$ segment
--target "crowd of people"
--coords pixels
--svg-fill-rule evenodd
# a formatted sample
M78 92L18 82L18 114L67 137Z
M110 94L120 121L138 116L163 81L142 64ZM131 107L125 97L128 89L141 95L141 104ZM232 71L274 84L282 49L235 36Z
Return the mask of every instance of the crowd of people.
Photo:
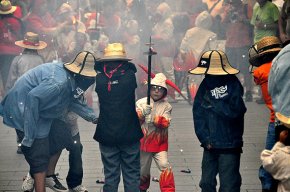
M195 132L203 148L202 173L200 184L202 191L211 192L216 190L216 175L220 177L220 191L239 192L242 182L239 170L243 144L244 118L247 109L244 102L252 102L254 98L254 83L260 87L260 98L257 102L266 104L270 113L265 149L261 154L262 165L259 170L262 192L290 191L290 184L287 160L289 156L289 142L288 133L290 126L288 96L289 84L287 80L290 71L289 58L290 21L289 16L290 1L248 0L184 0L180 1L168 0L106 0L102 1L78 0L59 1L55 0L0 0L0 114L3 118L3 123L16 129L18 148L17 152L23 154L29 166L29 170L23 181L22 190L42 192L48 187L55 191L88 191L83 185L82 147L77 120L78 116L96 125L96 131L93 137L99 144L105 177L104 192L117 192L121 173L123 178L125 191L147 191L150 185L150 169L153 158L160 172L159 184L162 192L175 192L174 176L168 157L168 129L171 120L172 102L177 102L180 92L186 92L189 102L193 104L192 108ZM58 159L65 148L69 151L69 169L66 180L68 189L60 183L55 172ZM147 55L142 53L148 50L149 38L149 55L153 50L158 53L152 57L152 80L147 82L147 74L136 66L147 66ZM92 107L94 90L97 94L100 113L98 118ZM168 82L175 83L180 90L176 91Z

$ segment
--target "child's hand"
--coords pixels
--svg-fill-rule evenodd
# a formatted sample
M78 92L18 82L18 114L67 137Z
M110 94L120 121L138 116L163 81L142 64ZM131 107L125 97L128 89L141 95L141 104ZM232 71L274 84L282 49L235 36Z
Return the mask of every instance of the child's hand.
M146 107L145 105L142 111L143 115L146 116L150 114L151 114L152 107L150 105L146 105Z
M279 136L279 141L284 144L286 144L286 139L288 136L288 130L285 130L281 131L281 132Z

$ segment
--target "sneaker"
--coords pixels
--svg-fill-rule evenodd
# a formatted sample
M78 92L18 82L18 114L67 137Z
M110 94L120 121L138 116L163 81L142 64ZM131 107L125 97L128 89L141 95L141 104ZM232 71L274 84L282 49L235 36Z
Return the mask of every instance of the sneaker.
M46 178L45 185L46 183L46 187L48 187L54 191L57 192L68 192L67 188L62 185L59 181L57 176L55 175L50 175L52 176L47 176Z
M78 186L77 186L71 189L68 190L71 192L88 192L88 191L84 186L80 185Z
M17 150L17 154L23 154L22 150L20 145L18 145Z
M27 176L24 177L23 180L22 188L23 192L32 192L34 189L34 180L30 175L28 172Z

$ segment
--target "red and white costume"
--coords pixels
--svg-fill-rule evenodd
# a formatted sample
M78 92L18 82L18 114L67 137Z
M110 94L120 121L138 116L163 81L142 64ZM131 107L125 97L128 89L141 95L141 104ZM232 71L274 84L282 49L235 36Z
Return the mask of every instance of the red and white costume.
M136 102L137 111L138 115L144 135L144 137L140 140L141 144L140 153L141 169L141 173L140 190L145 191L149 188L150 182L150 171L152 160L153 158L161 173L159 181L160 187L161 192L171 192L175 191L174 177L172 172L171 167L168 161L167 153L168 149L168 127L170 126L172 106L163 98L157 101L153 101L150 97L150 105L152 108L150 115L151 119L149 123L145 120L145 116L143 112L147 104L146 105L147 97L141 99ZM167 88L165 83L166 77L165 80L161 82L157 80L153 79L151 84L166 88L167 91Z

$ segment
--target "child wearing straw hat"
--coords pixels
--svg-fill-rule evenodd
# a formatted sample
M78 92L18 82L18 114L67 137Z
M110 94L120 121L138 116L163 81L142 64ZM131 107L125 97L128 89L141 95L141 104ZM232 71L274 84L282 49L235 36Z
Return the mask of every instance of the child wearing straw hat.
M219 191L223 191L240 192L241 182L241 176L239 171L241 154L243 145L244 117L246 109L243 99L243 87L236 76L239 71L231 66L228 61L226 54L222 51L212 50L203 53L196 68L189 71L189 73L199 75L206 75L201 83L194 101L192 112L193 112L194 128L201 145L204 149L202 163L202 172L200 184L201 191L216 191L216 177L219 173L220 187Z
M253 75L255 83L261 87L262 95L263 98L267 107L270 111L270 119L269 119L267 135L265 149L271 150L275 143L275 117L274 110L272 104L272 99L268 91L268 78L271 68L273 59L280 51L282 46L281 42L277 37L273 36L266 36L261 39L255 44L250 48L249 62L252 66L256 68L253 71ZM264 191L275 189L276 185L271 175L261 166L259 170L259 177L261 181L262 187ZM250 54L255 53L257 54Z
M140 140L143 136L138 118L135 105L135 92L137 85L135 73L137 72L135 65L128 61L132 60L127 57L123 44L119 43L112 43L107 46L104 51L104 56L96 62L95 68L97 72L95 90L98 95L100 107L99 121L93 138L98 141L104 168L105 180L105 184L103 188L103 192L117 192L121 173L123 174L124 192L139 191L140 177Z

